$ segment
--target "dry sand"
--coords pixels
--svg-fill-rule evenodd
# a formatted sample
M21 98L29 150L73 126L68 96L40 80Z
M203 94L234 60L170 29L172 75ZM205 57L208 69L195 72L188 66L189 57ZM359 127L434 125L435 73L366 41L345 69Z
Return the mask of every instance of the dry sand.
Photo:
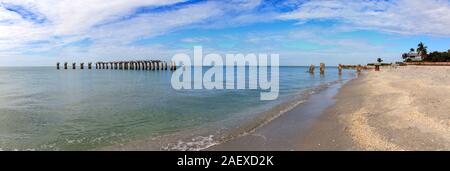
M298 150L415 150L450 150L450 67L428 66L407 66L394 69L384 67L380 72L370 71L361 75L360 78L351 81L342 87L339 93L335 96L336 104L325 110L324 114L313 125L308 133L303 137L303 141L299 143Z

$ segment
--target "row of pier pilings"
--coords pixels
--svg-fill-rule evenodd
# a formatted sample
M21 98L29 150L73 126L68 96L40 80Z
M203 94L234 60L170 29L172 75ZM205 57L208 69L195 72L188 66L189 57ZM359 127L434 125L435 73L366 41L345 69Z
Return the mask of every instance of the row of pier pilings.
M368 69L366 68L365 68L360 65L345 65L339 64L337 68L338 70L338 74L341 75L344 68L349 69L354 69L359 73L360 73L362 69ZM320 68L319 66L320 72L320 73L322 76L325 72L325 65L324 63L320 63ZM311 74L314 74L315 67L312 63L309 68L309 71L307 71Z
M95 69L101 69L120 70L176 70L177 67L175 62L171 61L173 62L168 63L164 61L156 60L145 60L141 61L124 61L102 62L96 62L95 65ZM66 61L63 65L64 69L68 69L68 64ZM92 69L92 64L90 61L88 64L88 69ZM56 66L59 71L60 68L60 64L61 63L57 62ZM76 69L76 63L72 63L72 69ZM80 63L80 69L84 69L84 63Z
M324 63L320 63L320 68L319 66L320 72L320 74L324 74L325 72L325 64ZM308 71L310 74L314 74L315 67L312 63L309 68L309 71Z
M63 69L68 69L68 62L64 62L63 67L65 68ZM92 69L92 64L90 61L88 64L88 69ZM57 62L56 65L56 66L59 71L60 67L60 62ZM76 69L76 63L72 63L72 69ZM84 69L84 63L80 63L80 69Z

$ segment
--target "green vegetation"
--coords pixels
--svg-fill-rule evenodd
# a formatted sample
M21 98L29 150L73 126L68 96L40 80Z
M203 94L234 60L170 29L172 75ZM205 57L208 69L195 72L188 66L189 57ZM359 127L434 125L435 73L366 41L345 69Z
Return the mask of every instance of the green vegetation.
M415 49L413 48L410 49L409 53L414 53L415 50L419 56L420 55L421 59L422 57L422 61L429 62L450 62L450 49L446 52L439 52L435 51L429 54L427 49L428 47L424 45L425 44L421 42L417 45L419 46ZM404 62L409 62L413 61L409 58L408 57L408 53L407 55L406 53L402 55L402 58L406 61Z
M429 54L427 56L423 61L432 62L450 62L450 49L446 52L438 52L436 51Z
M421 41L418 45L418 48L416 50L417 52L423 59L426 58L427 54L427 48L429 47L425 46Z

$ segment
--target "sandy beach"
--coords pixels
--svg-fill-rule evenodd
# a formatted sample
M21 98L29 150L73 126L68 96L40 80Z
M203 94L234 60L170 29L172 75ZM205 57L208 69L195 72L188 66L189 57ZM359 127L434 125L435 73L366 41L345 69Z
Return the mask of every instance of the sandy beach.
M427 66L408 66L395 69L384 69L380 72L371 71L343 86L335 98L337 102L333 107L328 108L316 123L300 145L298 149L307 150L425 150L450 150L450 100L450 86L449 67Z
M312 102L301 105L254 133L210 149L215 150L352 150L380 150L384 151L423 150L450 150L450 91L450 76L446 73L450 73L450 67L428 66L407 66L395 68L383 68L380 72L370 71L363 73L357 78L342 86L332 99L333 104L322 111L320 115L310 119L314 120L306 126L292 126L287 133L277 131L284 131L278 128L288 124L300 125L307 123L302 122L292 123L292 118L305 118L305 112L309 115L307 111L316 103L322 103L313 97ZM282 139L290 141L289 147L279 143L273 143ZM267 144L272 144L270 148L263 148ZM272 128L271 132L266 130ZM260 137L258 141L257 134Z

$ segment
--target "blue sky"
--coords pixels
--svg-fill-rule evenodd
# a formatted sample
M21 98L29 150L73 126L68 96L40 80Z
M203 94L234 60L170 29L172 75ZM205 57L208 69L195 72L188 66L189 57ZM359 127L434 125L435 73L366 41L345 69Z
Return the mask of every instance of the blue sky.
M324 62L328 65L345 64L363 64L372 62L379 56L389 62L400 60L401 54L416 46L421 41L427 45L430 51L447 51L450 46L450 0L444 0L279 0L238 0L224 1L188 0L129 0L125 1L93 0L42 0L38 1L26 0L0 0L0 66L50 66L59 61L78 62L84 61L142 59L156 58L168 60L176 53L192 53L193 46L201 45L206 53L280 53L280 65L306 65Z

